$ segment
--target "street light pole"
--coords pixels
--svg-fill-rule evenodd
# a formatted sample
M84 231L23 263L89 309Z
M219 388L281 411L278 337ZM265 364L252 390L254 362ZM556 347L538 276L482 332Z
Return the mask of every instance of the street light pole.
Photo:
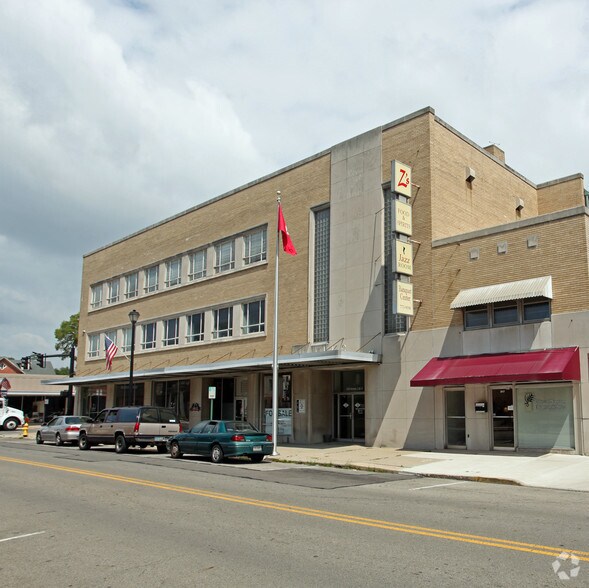
M136 310L132 310L128 315L131 323L131 351L130 360L129 381L130 393L129 397L133 396L133 405L135 401L134 396L134 388L133 377L134 359L135 337L135 327L140 315Z

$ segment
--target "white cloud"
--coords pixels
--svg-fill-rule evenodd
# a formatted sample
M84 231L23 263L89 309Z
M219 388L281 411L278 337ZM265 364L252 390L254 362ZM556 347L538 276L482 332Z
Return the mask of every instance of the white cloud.
M79 309L81 254L354 135L429 105L450 124L480 144L497 143L506 151L507 162L536 183L587 170L586 139L589 129L589 6L584 0L486 1L461 0L398 2L387 0L265 0L249 1L185 0L8 0L0 4L0 183L2 194L1 276L11 276L0 296L0 316L5 354L21 355L30 352L27 337L37 335L53 347L53 329Z

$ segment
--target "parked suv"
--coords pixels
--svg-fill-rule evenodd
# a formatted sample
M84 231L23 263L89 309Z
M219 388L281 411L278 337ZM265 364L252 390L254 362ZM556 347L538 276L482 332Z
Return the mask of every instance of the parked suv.
M150 406L116 407L106 409L100 412L94 420L89 423L85 423L80 427L78 445L81 450L88 450L92 445L103 444L114 444L116 453L124 453L129 447L138 446L142 448L149 446L155 446L160 453L166 452L166 440L182 430L180 422L173 411L165 408Z

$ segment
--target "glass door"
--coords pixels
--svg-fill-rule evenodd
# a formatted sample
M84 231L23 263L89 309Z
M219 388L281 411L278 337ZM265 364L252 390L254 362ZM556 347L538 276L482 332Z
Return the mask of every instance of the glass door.
M514 449L514 417L513 394L512 388L496 388L492 390L493 406L493 447L497 449Z
M335 428L336 438L343 440L363 440L365 437L365 396L363 393L353 394L341 393L335 395Z
M466 428L465 405L465 394L464 389L457 389L455 390L446 390L446 441L447 447L466 447Z

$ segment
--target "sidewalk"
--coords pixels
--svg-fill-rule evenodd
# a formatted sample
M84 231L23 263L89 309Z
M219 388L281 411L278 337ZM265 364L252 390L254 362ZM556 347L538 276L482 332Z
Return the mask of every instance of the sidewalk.
M278 455L266 459L287 463L298 463L376 471L399 472L415 475L500 483L555 489L589 492L589 456L552 453L523 453L491 452L469 453L458 451L417 451L388 448L367 447L360 445L341 443L326 443L314 445L278 445ZM9 432L0 430L0 438L11 438L34 442L38 425L29 427L28 438L22 438L22 428Z
M272 461L301 463L379 471L400 472L416 475L511 484L535 487L589 492L589 457L576 455L552 453L509 453L495 452L473 453L445 451L412 451L387 448L378 448L336 443L309 446L287 445L278 446L278 456L271 457Z

